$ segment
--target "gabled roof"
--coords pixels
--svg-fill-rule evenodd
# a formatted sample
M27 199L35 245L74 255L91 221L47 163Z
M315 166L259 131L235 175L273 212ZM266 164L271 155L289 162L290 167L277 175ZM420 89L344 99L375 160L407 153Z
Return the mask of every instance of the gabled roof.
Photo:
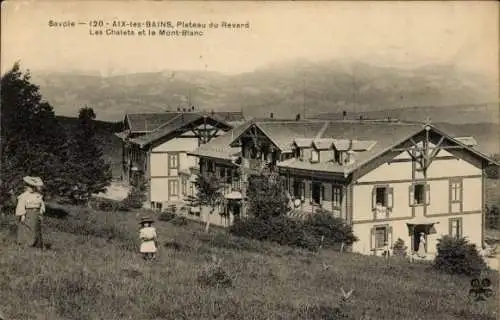
M331 121L322 134L323 137L340 137L340 139L334 139L334 144L336 149L348 150L350 140L353 140L353 148L356 141L360 141L358 148L363 147L365 143L360 143L362 141L376 141L377 143L373 145L365 151L354 153L355 161L352 165L342 165L331 162L325 162L311 163L308 161L301 161L294 158L278 163L278 167L289 168L347 174L396 145L401 143L423 130L422 124L408 124L384 122L379 123L358 121L347 121L337 122Z
M313 142L314 147L318 150L326 150L331 148L334 143L334 139L330 138L322 138L318 139L315 139Z
M220 126L227 130L229 130L233 127L219 118L221 117L199 113L181 113L177 115L177 116L148 134L135 138L128 140L131 142L139 145L143 147L163 138L168 136L176 131L187 131L185 128L192 124L204 121L203 119L206 119L207 123L212 124L216 123Z
M234 137L239 135L248 127L248 123L245 123L211 140L209 143L202 145L197 149L187 154L191 155L200 156L220 159L227 160L232 160L233 157L240 155L240 147L230 147L230 144Z
M297 138L299 139L294 139L293 144L294 145L299 148L308 148L312 147L312 139L306 138Z
M310 139L309 143L312 143L312 139L316 137L316 135L322 128L325 122L323 121L311 121L307 120L291 121L267 121L263 120L261 121L252 121L248 128L254 125L263 133L283 152L291 152L293 147L293 141L302 138ZM239 138L244 132L245 130L238 134L231 143L232 146L237 146Z
M147 113L134 113L126 114L125 118L125 122L127 122L132 133L144 133L153 131L168 122L182 114L199 114L204 112L196 111L188 111L184 112L178 111L165 111L167 112ZM245 120L241 111L224 111L218 112L210 113L211 116L225 122L236 122Z
M338 149L347 149L352 142L354 160L352 164L342 165L331 162L321 162L313 163L292 158L279 163L277 167L330 172L334 173L349 174L425 130L424 125L420 123L384 122L364 121L321 121L301 120L299 121L285 121L281 122L273 121L252 121L240 126L233 131L213 140L196 151L197 155L228 159L237 154L241 150L237 147L240 136L249 128L254 125L284 152L291 151L294 143L306 146L312 145L313 142L323 148L332 141L334 146ZM460 146L486 161L500 165L487 156L465 144L454 137L430 125L431 130L446 137L451 142Z

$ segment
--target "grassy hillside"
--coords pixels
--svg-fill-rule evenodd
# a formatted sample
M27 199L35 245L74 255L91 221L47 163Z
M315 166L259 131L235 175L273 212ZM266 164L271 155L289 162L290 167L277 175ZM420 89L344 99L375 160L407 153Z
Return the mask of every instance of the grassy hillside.
M326 61L315 63L304 61L293 61L274 65L238 75L226 75L213 72L195 71L169 71L112 76L106 77L68 73L33 72L33 81L40 85L43 96L56 107L57 112L62 115L76 115L78 106L89 105L94 107L100 119L116 121L122 118L125 112L139 111L160 111L187 105L188 101L200 108L219 110L243 110L247 115L261 117L273 112L276 117L286 117L306 110L309 115L327 112L355 111L365 112L426 106L460 105L453 113L443 112L435 114L433 120L438 122L463 123L465 118L458 113L472 109L469 122L498 122L498 107L492 109L496 116L491 117L490 107L485 108L481 103L498 100L498 90L494 80L485 78L481 75L466 73L451 65L437 65L408 69L400 69L376 66L356 61Z
M44 232L51 249L44 251L30 250L20 251L12 242L11 222L4 219L0 225L0 245L2 257L0 261L1 312L9 319L57 320L70 319L107 320L142 319L341 319L336 313L345 313L344 319L427 319L477 319L494 320L497 316L495 296L482 303L468 299L469 278L444 275L431 270L428 265L394 259L389 266L382 258L324 251L319 254L219 235L210 239L201 232L202 227L194 224L178 228L166 222L156 223L161 245L157 262L149 265L143 262L138 254L137 229L138 213L108 213L73 207L65 207L69 215L64 219L47 217L44 221ZM213 254L222 259L222 267L232 280L232 288L205 287L200 285L198 278ZM343 305L340 298L341 288L354 290L350 300ZM497 273L493 271L490 276L497 292ZM176 242L175 248L164 244Z

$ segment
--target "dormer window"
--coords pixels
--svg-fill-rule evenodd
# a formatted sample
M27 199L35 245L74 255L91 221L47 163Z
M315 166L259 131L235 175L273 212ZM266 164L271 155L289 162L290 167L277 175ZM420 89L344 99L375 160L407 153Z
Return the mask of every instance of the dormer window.
M310 161L314 163L319 162L319 151L314 149L311 152L311 157Z
M299 148L295 148L294 155L296 159L299 159L301 155L301 149Z

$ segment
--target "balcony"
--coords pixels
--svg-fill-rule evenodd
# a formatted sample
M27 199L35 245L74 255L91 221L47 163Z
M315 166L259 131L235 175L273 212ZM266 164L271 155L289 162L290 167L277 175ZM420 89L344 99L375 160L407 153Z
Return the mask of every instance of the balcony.
M260 172L266 167L270 169L270 171L274 171L276 167L277 166L273 164L269 164L269 162L261 159L252 159L244 158L242 162L243 167L244 167L251 170Z

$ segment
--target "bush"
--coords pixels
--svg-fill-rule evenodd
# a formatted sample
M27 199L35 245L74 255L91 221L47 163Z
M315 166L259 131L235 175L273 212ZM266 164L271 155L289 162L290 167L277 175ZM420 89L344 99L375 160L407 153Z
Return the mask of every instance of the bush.
M491 207L486 206L486 227L492 229L500 229L500 209L496 206L495 205Z
M307 233L319 239L324 235L324 240L323 245L334 247L343 242L346 245L351 245L358 240L354 234L351 226L346 223L343 219L336 217L330 212L323 209L318 209L315 214L308 216L304 222L304 225Z
M393 254L397 256L406 256L407 254L407 246L405 246L405 241L400 238L398 238L394 244L393 247Z
M438 240L437 251L437 255L434 262L434 267L439 270L451 274L463 274L469 276L477 276L488 267L480 255L475 245L468 242L466 238L456 238L445 236Z
M285 216L279 216L277 217L270 217L267 219L263 219L258 217L244 218L234 222L230 229L230 233L237 236L263 241L275 242L281 245L295 246L312 250L316 250L319 245L319 239L313 235L306 232L303 222L295 220Z
M202 271L197 280L200 285L205 286L219 287L225 288L232 287L232 280L228 273L224 269L221 265L221 261L213 257L214 261L206 269Z
M124 206L128 208L137 209L139 209L143 207L143 203L146 199L146 197L144 191L137 187L132 187L132 188L127 196L123 201Z
M163 212L158 215L158 220L165 221L170 221L176 218L176 214L172 212Z

